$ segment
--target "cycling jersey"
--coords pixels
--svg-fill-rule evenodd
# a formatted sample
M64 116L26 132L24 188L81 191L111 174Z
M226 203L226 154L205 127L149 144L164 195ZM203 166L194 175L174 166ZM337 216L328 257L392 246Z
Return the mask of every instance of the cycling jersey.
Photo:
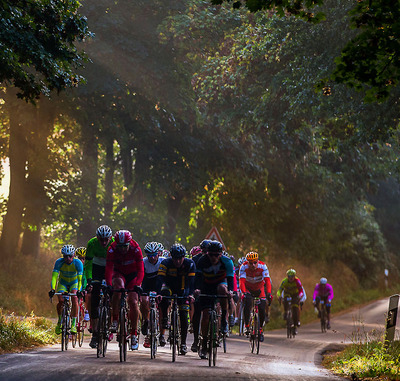
M232 260L226 256L222 256L216 265L212 265L208 255L203 255L199 260L197 265L196 276L196 289L201 289L204 293L203 289L209 290L214 289L221 283L227 282L228 288L229 291L233 291L234 286L233 283L233 277L234 273Z
M84 268L85 275L88 280L93 278L92 270L93 264L98 266L105 267L106 265L106 259L107 251L109 247L114 240L114 238L111 238L107 247L103 247L97 238L98 237L94 237L90 239L87 245ZM103 279L96 279L101 282Z
M155 291L157 286L156 285L157 276L160 264L164 259L165 258L159 257L156 263L154 264L150 263L150 262L146 256L143 260L144 264L144 276L142 284L142 288L145 293L147 293L151 291Z
M82 283L83 267L82 263L79 259L75 258L72 260L71 264L67 264L63 257L56 260L53 270L52 276L51 287L52 291L56 289L57 278L58 280L58 287L57 291L62 292L71 291L75 290L80 291L82 288Z
M240 289L242 293L258 291L259 290L261 291L260 298L266 298L265 292L271 293L271 283L268 269L265 263L259 260L256 267L250 266L248 261L245 261L240 268Z
M121 253L117 251L117 243L113 242L108 249L106 261L105 278L107 285L112 285L112 279L116 277L122 276L125 280L127 284L124 286L128 288L141 285L144 275L144 268L142 252L137 242L132 239L130 242L128 253Z
M277 292L278 299L284 291L284 295L288 295L292 297L298 296L300 300L304 295L303 288L301 282L299 278L295 277L293 282L289 282L288 278L287 277L282 280L282 281Z
M172 294L176 294L180 296L187 296L192 294L194 289L194 280L196 268L194 261L192 259L184 258L183 265L179 268L175 267L174 263L172 258L167 258L162 261L159 267L157 281L157 290L160 294L163 285L172 290Z
M327 299L328 300L332 300L334 296L333 289L331 285L329 283L325 284L325 287L321 287L320 283L317 283L314 290L313 297L314 302L318 296L321 298Z

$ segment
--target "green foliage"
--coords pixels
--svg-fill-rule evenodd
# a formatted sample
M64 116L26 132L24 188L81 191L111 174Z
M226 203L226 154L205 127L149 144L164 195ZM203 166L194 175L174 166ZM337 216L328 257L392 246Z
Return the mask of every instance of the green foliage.
M352 344L343 351L329 360L325 360L325 364L337 374L347 376L355 375L359 378L370 377L387 377L390 379L398 379L400 372L400 344L397 340L393 345L386 348L382 341L367 341L365 344L361 343Z
M75 86L82 81L82 77L76 74L76 69L81 63L84 57L77 49L73 42L92 36L88 29L86 19L77 12L81 4L75 0L70 0L61 2L37 1L17 1L1 0L0 5L0 59L1 63L0 76L0 82L13 85L20 90L19 97L31 100L38 98L42 93L48 95L51 90L60 91L67 87Z
M13 314L7 315L0 308L0 353L18 351L31 348L37 346L56 343L57 341L56 335L53 332L53 326L50 320L40 317L36 317L33 313L29 316L21 317L14 316Z

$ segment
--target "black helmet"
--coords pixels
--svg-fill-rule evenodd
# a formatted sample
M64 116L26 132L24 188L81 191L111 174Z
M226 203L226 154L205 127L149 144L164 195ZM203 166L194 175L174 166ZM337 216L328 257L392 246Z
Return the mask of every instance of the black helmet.
M208 252L218 253L222 253L223 249L223 247L221 243L219 241L213 240L214 241L210 241L210 242L207 249Z
M201 245L199 245L203 252L206 252L209 245L212 241L210 240L204 239L206 240L204 240L199 244Z
M174 244L173 244L170 249L170 253L172 258L180 258L185 257L187 253L186 248L182 245L178 243Z

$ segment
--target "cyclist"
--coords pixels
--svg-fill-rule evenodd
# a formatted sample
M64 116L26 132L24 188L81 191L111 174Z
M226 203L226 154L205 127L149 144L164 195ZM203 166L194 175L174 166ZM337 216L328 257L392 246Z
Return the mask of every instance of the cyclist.
M144 265L144 276L142 284L142 288L144 293L148 293L152 291L156 291L156 281L159 267L160 263L164 260L160 255L164 249L164 247L161 243L157 242L149 242L145 244L144 251L147 256L143 259ZM148 336L149 314L150 314L149 297L144 295L140 297L140 309L142 317L142 333L145 337L143 345L146 349L150 347L150 341Z
M75 256L82 262L83 266L85 262L86 251L86 247L78 247L75 252ZM82 281L82 295L83 293L84 295L87 284L87 282L85 274L83 274ZM85 308L84 318L84 321L89 321L90 319L88 309ZM85 297L85 307L90 303L89 298L90 300L90 294L86 294Z
M68 244L62 247L61 252L63 257L56 260L52 273L51 288L48 296L53 297L55 293L57 281L58 280L57 292L77 294L79 295L82 288L82 282L83 266L81 260L74 258L75 250L75 246ZM71 297L72 302L71 321L71 334L77 334L76 321L78 310L78 303L76 295ZM55 330L56 334L61 334L61 316L64 300L62 295L57 295L58 297L57 311L58 317L58 321Z
M267 268L266 264L259 260L259 256L257 252L250 252L246 254L246 260L240 268L240 289L244 296L244 318L246 330L246 335L248 336L250 332L249 323L252 304L252 297L259 297L260 299L259 311L260 323L260 342L264 341L263 329L264 321L268 322L267 318L268 314L267 299L269 305L271 301L271 282L268 268Z
M113 290L119 290L123 288L130 290L135 288L135 291L128 293L129 317L131 324L131 330L130 334L131 342L131 350L137 350L139 345L138 340L137 328L139 315L138 295L141 291L141 285L144 275L144 265L142 252L137 242L133 240L130 231L126 230L118 230L115 234L113 243L109 246L107 254L105 274L106 284L110 290L112 285ZM112 297L112 322L110 330L115 333L118 327L118 320L119 308L121 293L115 292Z
M193 312L191 320L192 323L194 340L191 347L191 351L197 352L198 348L198 339L200 327L201 313L201 308L199 300L195 300L193 304ZM203 255L207 254L207 250L208 246L211 241L206 239L201 242L199 246L192 247L196 251L192 253L192 258L196 266L199 260Z
M157 289L159 294L163 296L170 296L174 295L188 297L193 294L194 287L195 265L192 259L185 258L186 254L186 248L182 245L177 243L171 246L170 251L171 258L167 258L161 262L158 272L157 283ZM186 340L187 338L189 313L189 300L182 299L178 299L180 327L181 331L181 339L180 354L184 356L187 352ZM160 311L161 329L159 341L161 346L165 346L165 339L164 334L168 324L167 310L170 305L170 300L163 298L160 303Z
M294 269L290 269L286 272L287 277L283 279L281 283L277 292L277 298L281 304L283 296L291 296L292 300L292 304L293 320L295 327L300 326L300 310L299 305L304 299L304 290L300 280L296 275L296 271ZM286 317L287 307L287 303L284 303L284 320ZM296 329L296 335L297 333L297 327Z
M87 281L86 291L90 292L91 296L87 305L91 317L92 337L89 346L96 349L98 340L97 338L98 312L98 308L100 301L100 293L102 281L105 277L105 271L107 250L112 241L112 231L110 227L106 225L101 225L96 231L96 237L94 237L88 241L85 259L84 271Z
M227 334L228 330L227 311L228 313L228 301L232 296L234 285L234 276L233 262L227 257L222 255L223 247L219 241L211 241L207 247L207 254L202 256L199 260L197 266L195 284L195 296L201 293L211 295L225 295L229 297L227 298L221 298L220 303L222 312L221 315L221 331ZM207 331L209 320L209 315L206 310L210 309L213 303L211 298L200 298L200 307L203 312L201 322L201 329L203 340L201 344L201 348L199 354L200 358L206 359Z
M327 329L331 329L330 322L330 316L331 302L334 296L333 287L327 282L327 278L322 277L315 287L313 295L313 305L317 308L318 312L319 319L321 315L320 308L320 301L323 300L325 304L326 308L327 316Z

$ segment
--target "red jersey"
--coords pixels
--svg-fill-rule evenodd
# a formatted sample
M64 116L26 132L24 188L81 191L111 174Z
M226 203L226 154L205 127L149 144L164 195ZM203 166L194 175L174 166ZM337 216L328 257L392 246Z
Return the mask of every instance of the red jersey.
M239 281L240 289L243 293L251 291L256 291L260 289L261 293L260 297L265 297L264 287L267 293L271 293L271 283L268 269L265 263L258 261L257 267L250 267L248 261L245 261L241 266L239 271L239 275L240 279Z
M114 272L126 276L137 273L135 277L132 281L132 286L140 286L143 280L144 274L144 265L142 252L137 242L131 239L129 246L129 249L127 253L120 253L116 251L117 243L113 242L109 247L107 252L105 274L105 278L107 285L112 285L112 280Z

